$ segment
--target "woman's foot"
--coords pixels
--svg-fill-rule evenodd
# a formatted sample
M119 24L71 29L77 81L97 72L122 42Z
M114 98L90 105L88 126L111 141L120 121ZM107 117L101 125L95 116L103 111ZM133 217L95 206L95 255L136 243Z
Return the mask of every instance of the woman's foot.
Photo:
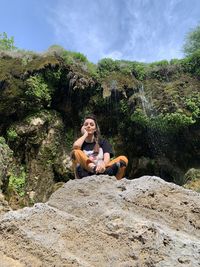
M83 178L91 175L91 173L84 169L80 166L80 165L76 167L76 178L81 179Z
M109 167L107 168L106 169L104 173L105 174L109 175L110 176L116 176L117 172L118 173L120 166L121 165L117 162L118 163L115 163Z
M115 163L109 167L107 168L106 169L104 173L105 174L109 175L110 176L116 176L120 168L125 167L126 167L126 163L122 160L119 160L121 161Z

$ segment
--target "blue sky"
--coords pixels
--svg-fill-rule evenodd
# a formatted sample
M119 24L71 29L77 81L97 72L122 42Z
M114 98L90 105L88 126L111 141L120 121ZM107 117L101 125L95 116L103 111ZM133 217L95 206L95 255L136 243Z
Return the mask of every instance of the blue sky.
M19 48L38 52L42 52L48 49L52 45L56 44L60 45L66 49L83 53L91 61L95 63L99 60L106 57L110 57L114 59L121 59L144 62L152 62L164 59L183 58L182 48L186 33L195 27L200 23L200 0L0 0L0 7L1 11L0 22L0 33L5 32L10 36L14 36L15 44Z

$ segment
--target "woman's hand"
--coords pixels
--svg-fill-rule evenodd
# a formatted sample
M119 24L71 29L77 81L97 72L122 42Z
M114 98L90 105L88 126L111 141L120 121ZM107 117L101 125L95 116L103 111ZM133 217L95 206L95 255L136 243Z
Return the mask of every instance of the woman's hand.
M81 131L82 135L83 135L87 133L88 136L88 133L85 128L85 126L82 126Z
M105 164L102 160L102 162L98 163L96 169L96 173L104 173L105 169L106 171Z

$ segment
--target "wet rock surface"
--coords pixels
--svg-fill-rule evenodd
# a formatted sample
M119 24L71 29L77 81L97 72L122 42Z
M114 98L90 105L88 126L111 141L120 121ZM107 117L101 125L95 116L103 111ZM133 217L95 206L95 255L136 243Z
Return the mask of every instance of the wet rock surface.
M134 266L154 266L158 267L187 266L200 266L200 194L166 182L157 177L144 176L138 179L132 180L123 179L118 181L113 177L100 175L88 177L81 180L71 180L53 194L47 203L37 203L31 208L26 208L16 211L12 211L0 216L0 266L60 266Z

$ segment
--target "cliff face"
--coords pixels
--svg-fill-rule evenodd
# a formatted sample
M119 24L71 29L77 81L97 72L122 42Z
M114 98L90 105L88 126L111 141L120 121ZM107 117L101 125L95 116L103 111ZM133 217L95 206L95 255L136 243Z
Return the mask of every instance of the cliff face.
M72 142L78 136L81 122L85 114L92 113L96 115L100 125L102 134L113 144L116 154L125 154L129 159L129 165L126 176L131 179L146 175L156 175L168 181L183 185L186 181L198 178L189 175L191 169L195 169L198 174L200 158L200 127L199 123L200 113L200 83L198 73L198 61L194 68L187 62L172 64L145 66L132 63L131 67L126 62L104 69L100 64L95 74L91 72L87 64L80 62L66 62L62 56L48 54L44 55L34 55L24 58L3 54L0 61L0 135L5 138L6 143L12 151L12 166L2 165L0 171L3 175L1 188L7 195L10 202L12 202L12 195L19 205L27 205L39 201L46 201L54 190L63 183L74 177L71 171L69 156Z
M93 266L98 267L105 266L141 266L145 267L150 266L160 267L173 266L199 266L200 258L200 216L200 194L164 181L157 177L146 176L133 180L122 179L118 181L113 177L100 175L88 177L84 179L69 181L52 195L46 204L39 203L31 208L25 208L21 210L8 212L0 217L0 246L1 266L32 266L36 267L43 266Z

